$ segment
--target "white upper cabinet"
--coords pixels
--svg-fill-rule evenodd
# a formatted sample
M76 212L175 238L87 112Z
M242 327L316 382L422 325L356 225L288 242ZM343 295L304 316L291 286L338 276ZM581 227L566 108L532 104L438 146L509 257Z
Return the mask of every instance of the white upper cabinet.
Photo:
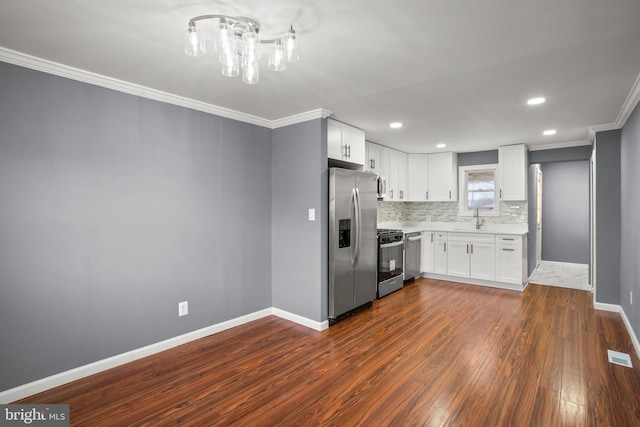
M388 164L387 167L387 193L384 201L408 201L408 192L407 188L408 184L407 169L407 154L397 150L385 148L383 151L383 158L386 158ZM385 151L387 154L385 157Z
M428 201L458 201L458 177L457 154L452 152L429 154L427 170L428 178Z
M447 152L447 153L427 154L408 154L408 200L416 202L431 201L458 201L458 190L457 153Z
M428 173L428 154L408 154L408 200L410 201L419 202L428 201L429 192Z
M328 158L353 164L363 166L365 162L365 135L364 131L334 120L328 118L327 125L327 152Z
M506 201L527 201L527 146L522 143L517 145L505 146L499 147L499 168L498 175L499 183L500 199Z
M383 160L383 146L367 141L365 145L366 151L364 170L366 171L373 172L377 174L386 176L387 172L385 167L385 163Z
M407 153L399 152L398 157L398 173L399 185L398 185L400 201L409 201L408 192L408 157Z

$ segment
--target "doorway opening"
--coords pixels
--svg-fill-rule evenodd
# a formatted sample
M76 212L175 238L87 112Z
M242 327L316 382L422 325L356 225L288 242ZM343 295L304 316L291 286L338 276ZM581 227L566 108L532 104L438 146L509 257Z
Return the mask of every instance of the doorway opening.
M529 282L531 283L592 291L589 266L591 261L590 240L590 161L559 161L530 165L529 201L531 205L529 209L529 219L530 239L535 240L528 246L534 253L529 256L531 265Z

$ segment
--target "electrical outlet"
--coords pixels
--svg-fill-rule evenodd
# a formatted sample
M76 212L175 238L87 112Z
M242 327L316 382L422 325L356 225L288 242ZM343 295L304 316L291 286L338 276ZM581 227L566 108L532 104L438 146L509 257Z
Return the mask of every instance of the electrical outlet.
M184 301L179 303L178 312L179 317L184 316L188 314L188 301Z

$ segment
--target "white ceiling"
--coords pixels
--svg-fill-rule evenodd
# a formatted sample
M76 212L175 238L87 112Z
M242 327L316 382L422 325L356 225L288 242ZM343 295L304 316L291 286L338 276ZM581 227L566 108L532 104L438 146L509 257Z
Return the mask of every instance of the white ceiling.
M447 149L460 152L488 150L501 145L525 142L530 146L588 141L590 127L613 127L640 72L640 1L636 0L342 0L183 0L0 0L0 43L2 47L99 74L271 120L321 108L333 111L333 117L365 130L369 140L410 152L435 152L438 141L448 143ZM214 55L196 58L183 54L183 37L189 18L203 14L249 15L262 22L262 36L278 35L293 24L301 42L301 59L280 73L268 70L263 57L259 85L244 85L239 78L224 78ZM527 98L545 95L547 103L534 107L526 106ZM388 129L391 120L405 123L401 130ZM557 129L557 135L546 137L541 133L547 128Z

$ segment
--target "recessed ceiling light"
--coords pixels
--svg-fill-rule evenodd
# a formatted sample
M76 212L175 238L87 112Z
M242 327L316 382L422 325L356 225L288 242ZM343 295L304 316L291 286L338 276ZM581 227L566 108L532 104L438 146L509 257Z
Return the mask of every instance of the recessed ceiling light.
M528 100L527 103L529 105L538 105L543 103L547 100L543 97L536 97Z
M391 122L389 126L394 129L397 129L402 127L403 126L401 122Z
M548 129L550 130L545 130L543 133L543 135L548 136L556 134L556 130L554 129Z
M446 144L444 143L439 143L435 146L438 148L445 148L446 146Z

